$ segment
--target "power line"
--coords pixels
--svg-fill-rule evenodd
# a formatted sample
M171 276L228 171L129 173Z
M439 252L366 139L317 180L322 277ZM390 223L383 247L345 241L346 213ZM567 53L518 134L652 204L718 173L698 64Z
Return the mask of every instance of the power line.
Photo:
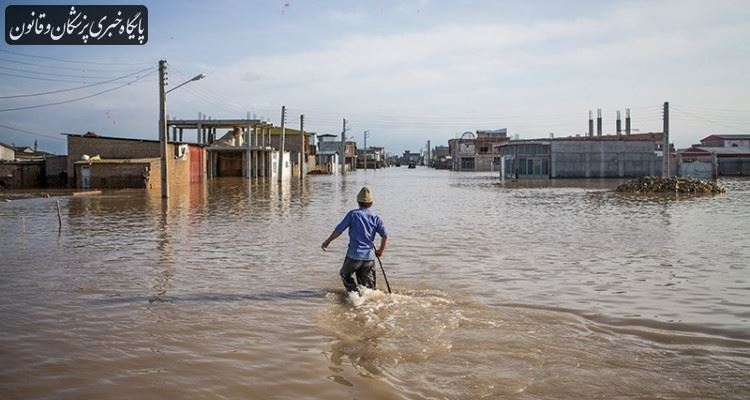
M70 103L90 98L116 90L120 89L138 81L147 76L153 74L153 72L148 74L138 77L134 80L126 83L122 85L111 88L89 95L77 98L70 99L56 102L27 106L5 109L0 109L0 112L17 111L22 110L39 108Z
M28 76L4 72L0 72L0 75L20 78L33 80L48 81L56 82L77 83L84 82L87 81L83 79L75 80L65 79L45 78L33 76Z
M0 49L0 52L11 54L18 56L40 59L43 59L61 62L71 63L78 64L95 65L112 66L138 66L152 64L152 62L132 63L110 63L90 61L72 60L52 57L35 55L25 54L7 50L3 49Z
M673 105L672 110L692 118L706 121L727 128L740 131L741 132L746 132L750 131L746 128L741 128L729 125L724 124L720 122L709 119L702 117L677 109Z
M45 76L53 76L73 78L88 79L107 79L108 77L85 76L81 75L76 75L64 74L49 72L32 71L27 69L8 67L0 65L0 69L3 69L16 72L20 72L28 74L35 74Z
M740 113L745 115L750 114L750 109L741 110L739 109L733 109L721 108L710 106L704 106L686 105L680 104L679 107L685 109L705 111L724 113Z
M73 67L60 65L56 65L42 64L35 62L28 62L16 60L9 59L0 57L0 62L4 62L9 63L29 66L44 69L65 70L85 72L113 72L118 73L118 71L116 70L129 69L133 66L128 65L124 65L112 66L115 68L99 68L77 67Z
M400 127L404 125L419 125L423 128L452 129L466 129L467 126L494 125L500 124L510 126L519 124L524 125L535 125L537 129L548 130L544 126L584 124L586 119L570 113L558 114L530 114L524 115L487 112L475 112L470 115L463 113L459 116L443 114L435 115L392 115L344 112L332 112L324 111L316 113L314 108L305 107L304 111L312 123L324 125L337 125L340 121L340 115L345 114L358 124ZM272 115L278 110L272 106L259 106L242 105L232 102L214 92L209 88L194 86L187 90L194 96L215 105L224 110L236 110L243 113L249 110L260 114ZM645 110L636 114L637 120L644 125L661 120L661 114L659 106L653 106L627 107L633 110ZM188 75L172 67L176 74L186 79ZM293 107L288 107L289 113L303 112Z
M680 107L681 111L695 114L708 116L712 118L724 121L734 121L740 123L746 124L750 119L750 113L728 112L724 112L705 110L693 109L682 107Z
M470 115L464 112L460 116L443 114L433 115L395 115L349 112L332 112L315 108L305 107L304 112L314 123L333 124L339 124L342 113L348 115L352 121L356 121L361 124L383 124L393 126L400 124L420 124L425 126L448 127L455 127L498 124L509 125L513 123L539 125L574 124L580 121L587 122L586 118L573 113L536 114L525 114L494 112L483 112L475 111ZM260 114L274 115L279 107L255 107L248 105L231 102L211 90L202 86L191 87L193 94L221 107L234 109L239 112L256 111ZM634 116L640 123L661 120L660 105L644 106L626 107L632 110L640 110ZM291 106L287 108L290 113L303 113L301 108ZM187 79L188 75L172 67L175 72Z
M147 68L132 73L108 80L72 88L43 92L27 94L6 96L0 96L0 99L7 99L39 96L59 93L83 89L112 82L136 75L153 69L154 68Z
M33 135L38 136L49 138L55 140L62 141L66 141L66 140L58 136L54 136L30 131L23 129L10 126L2 124L0 124L0 127L7 129L16 131Z
M243 113L249 110L248 108L236 103L230 102L220 96L209 89L205 89L202 85L195 85L190 87L190 90L194 92L195 95L201 94L204 100L205 100L221 106L222 107L229 107ZM189 79L188 75L173 67L171 68L184 79Z

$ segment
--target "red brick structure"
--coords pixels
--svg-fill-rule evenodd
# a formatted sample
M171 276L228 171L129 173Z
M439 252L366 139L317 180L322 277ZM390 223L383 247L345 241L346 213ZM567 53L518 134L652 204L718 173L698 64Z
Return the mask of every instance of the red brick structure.
M81 187L84 183L82 171L88 169L88 184L93 188L147 187L153 189L160 189L160 170L159 166L160 152L159 141L141 139L106 137L89 133L85 135L68 134L68 182L73 187ZM169 143L168 165L170 186L187 184L202 181L206 176L205 150L201 144ZM147 169L149 178L143 179ZM89 160L84 160L84 155L89 156Z

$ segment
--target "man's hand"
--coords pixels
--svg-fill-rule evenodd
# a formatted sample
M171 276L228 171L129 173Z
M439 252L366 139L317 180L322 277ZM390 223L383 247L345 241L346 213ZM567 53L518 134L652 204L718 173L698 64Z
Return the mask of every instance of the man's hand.
M336 232L335 229L323 243L322 242L321 248L324 252L327 251L327 248L331 242L341 235L341 232Z
M383 254L385 250L387 243L387 237L381 237L381 240L379 248L375 250L375 253L377 257L382 257Z

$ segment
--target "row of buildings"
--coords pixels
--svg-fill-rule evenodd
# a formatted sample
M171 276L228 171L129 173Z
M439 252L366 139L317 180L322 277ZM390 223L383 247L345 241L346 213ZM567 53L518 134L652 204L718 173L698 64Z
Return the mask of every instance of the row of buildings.
M281 128L258 120L169 120L170 135L167 146L167 165L171 184L181 185L224 176L289 179L310 173L335 174L359 168L381 168L388 164L383 147L358 148L354 140L341 141L340 136L329 134L320 135L286 128L282 139ZM437 146L428 150L425 163L432 167L460 171L495 171L510 179L557 178L624 178L662 174L664 136L661 132L512 140L505 129L469 132L449 141L447 146ZM18 147L0 143L0 188L16 188L50 186L81 188L161 188L160 141L132 138L108 137L89 132L85 134L67 134L67 155L58 156L27 147ZM667 152L670 174L706 178L721 176L750 176L750 135L727 135L713 134L687 149L675 150L671 145ZM404 163L420 163L426 155L406 151L403 156L392 161ZM278 152L283 139L284 152ZM196 140L187 140L193 133Z
M16 146L0 142L0 188L30 187L45 186L56 186L68 184L63 173L66 167L67 156L59 156L46 152L37 150L36 145L32 147L26 146Z
M217 177L231 176L253 178L287 179L311 173L334 174L359 168L379 168L385 165L384 149L380 147L358 149L355 140L346 140L343 145L338 135L323 135L286 128L283 135L280 127L256 119L211 119L202 118L193 120L168 120L167 167L170 185L190 184ZM30 155L22 149L0 143L0 187L15 188L50 186L81 188L161 188L161 148L159 140L105 136L91 132L83 134L65 133L67 144L67 155L59 156L35 151Z
M325 167L317 169L321 173L338 173L342 164L347 170L384 168L387 164L385 154L385 148L377 146L370 146L366 148L358 149L356 141L349 139L345 141L344 151L345 159L343 164L340 159L340 155L342 152L342 143L339 135L329 134L317 135L317 152L316 163Z
M664 136L662 132L650 133L579 136L522 140L509 138L506 128L500 130L467 132L457 138L449 140L448 146L437 146L429 152L428 164L433 167L458 171L496 171L511 179L546 178L626 178L650 175L661 175L664 167L663 151ZM705 178L720 176L750 176L750 135L714 135L708 136L688 149L677 150L670 144L667 154L671 175L689 176Z

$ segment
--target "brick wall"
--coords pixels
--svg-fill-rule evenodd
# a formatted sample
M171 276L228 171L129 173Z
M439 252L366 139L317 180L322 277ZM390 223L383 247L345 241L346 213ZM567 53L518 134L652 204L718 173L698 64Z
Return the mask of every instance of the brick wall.
M187 151L184 158L168 157L168 165L169 181L170 187L176 185L183 185L190 184L190 164L189 151ZM175 148L177 145L170 144L170 155L175 155ZM159 182L158 186L160 189L160 177Z
M147 160L134 160L130 162L125 162L121 159L115 160L105 160L88 162L79 162L75 164L76 176L75 186L79 188L83 187L81 175L81 168L85 166L91 170L91 188L146 188L159 190L161 186L161 163L159 158L154 158ZM168 167L170 187L190 184L190 172L189 155L182 159L173 158L168 159Z
M85 168L90 169L90 187L98 189L103 188L142 188L147 187L149 180L153 180L153 170L155 166L158 170L159 159L152 159L135 162L94 161L90 163L80 162L75 164L77 181L76 186L82 189L83 183L81 170ZM145 171L150 171L150 178L148 172L144 178Z
M90 156L100 155L102 159L148 158L156 158L160 157L159 141L98 137L68 136L68 154L67 169L69 182L76 182L73 165L76 161L80 161L85 153Z
M300 131L295 129L285 128L284 150L293 153L299 153L301 148L307 149L310 144L310 134L305 135L304 147L301 147L302 143L300 137ZM272 127L270 138L271 142L270 145L278 150L280 143L281 131L281 127Z
M68 182L67 179L67 164L68 156L51 156L45 158L45 169L47 185L50 186L66 186Z
M158 141L148 140L96 137L68 136L68 182L76 187L80 187L81 181L74 163L81 160L84 154L91 156L99 155L103 162L114 159L131 159L160 158L160 147ZM170 143L167 157L170 185L182 185L190 183L190 161L189 150L185 152L184 157L176 158L176 150L179 144ZM132 177L126 178L114 178L114 172L100 171L106 182L107 176L125 186L113 186L107 182L107 187L143 187L142 168L140 172L122 167L105 167L112 169L122 169L121 173L126 173ZM151 177L149 181L151 188L160 189L160 167L157 159L157 167L151 167ZM205 177L205 165L201 165L201 170ZM140 180L140 186L131 186ZM95 160L92 165L100 163ZM95 173L92 169L92 179Z
M43 181L44 162L32 162L24 161L22 162L0 162L0 186L8 188L30 188L42 186Z

